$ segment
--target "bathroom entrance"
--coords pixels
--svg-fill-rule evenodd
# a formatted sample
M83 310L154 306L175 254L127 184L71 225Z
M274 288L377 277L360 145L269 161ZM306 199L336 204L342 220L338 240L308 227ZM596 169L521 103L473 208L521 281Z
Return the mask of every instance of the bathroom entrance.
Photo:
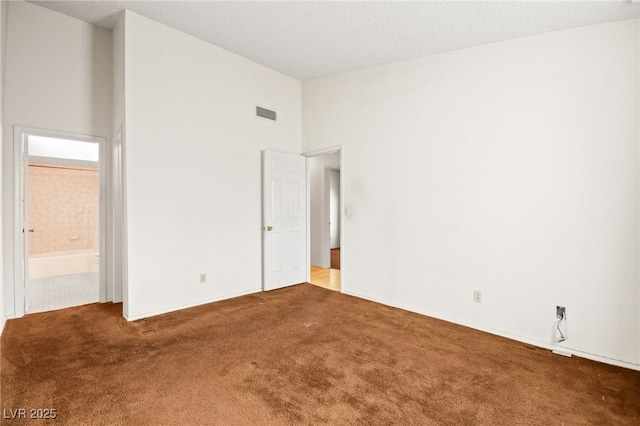
M103 203L101 179L101 142L97 138L72 136L74 138L39 134L24 134L22 150L22 211L24 302L25 314L61 309L100 301L101 291L104 287L104 276L100 254L104 245L103 224Z

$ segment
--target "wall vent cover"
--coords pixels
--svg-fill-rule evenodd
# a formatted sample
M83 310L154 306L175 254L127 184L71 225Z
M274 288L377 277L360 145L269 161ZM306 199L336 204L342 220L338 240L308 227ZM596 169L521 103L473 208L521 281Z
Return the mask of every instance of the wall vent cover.
M276 112L259 106L256 106L256 116L259 117L274 121L276 121L277 117L277 116Z

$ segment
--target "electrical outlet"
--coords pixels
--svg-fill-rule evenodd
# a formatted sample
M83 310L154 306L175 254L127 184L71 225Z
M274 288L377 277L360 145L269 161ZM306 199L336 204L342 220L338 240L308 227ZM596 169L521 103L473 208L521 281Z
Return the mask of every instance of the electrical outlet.
M201 273L200 276L200 283L203 284L207 282L206 279L206 273Z
M563 306L556 306L556 317L559 319L564 319L566 315L566 308Z
M473 301L476 303L482 303L482 295L481 291L475 290L473 292Z

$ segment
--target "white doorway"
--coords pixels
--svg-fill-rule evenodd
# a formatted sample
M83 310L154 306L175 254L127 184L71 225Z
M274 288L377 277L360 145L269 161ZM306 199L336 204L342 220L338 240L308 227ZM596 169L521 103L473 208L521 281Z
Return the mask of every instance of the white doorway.
M309 253L309 273L308 282L326 288L337 291L342 291L341 253L342 227L342 201L340 171L342 166L341 151L339 147L305 154L308 162L309 198Z
M15 126L15 168L14 177L16 185L14 189L15 215L14 246L16 315L53 310L90 303L106 301L105 240L105 201L106 185L104 165L105 140L100 138L54 131Z

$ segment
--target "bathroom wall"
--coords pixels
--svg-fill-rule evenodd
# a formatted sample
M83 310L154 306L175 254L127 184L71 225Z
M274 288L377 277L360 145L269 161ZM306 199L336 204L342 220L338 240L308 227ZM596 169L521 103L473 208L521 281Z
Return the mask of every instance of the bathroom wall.
M98 237L99 177L97 169L75 169L36 165L29 165L29 228L35 231L30 234L29 245L29 255L45 253L86 249L92 249L98 252Z

